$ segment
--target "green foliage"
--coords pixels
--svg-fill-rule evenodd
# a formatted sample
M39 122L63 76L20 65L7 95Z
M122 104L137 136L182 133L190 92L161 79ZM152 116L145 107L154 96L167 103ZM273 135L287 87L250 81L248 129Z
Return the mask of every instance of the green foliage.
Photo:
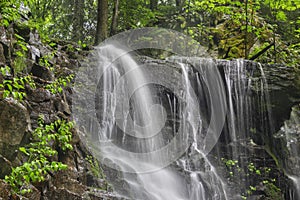
M74 75L75 74L71 74L65 77L62 77L58 78L53 82L52 83L45 86L45 89L49 90L52 94L62 93L61 92L63 91L63 87L66 87L67 85L67 84L71 83L72 79L73 81Z
M30 75L22 77L19 77L21 78L16 77L12 79L13 80L7 79L3 80L3 84L0 84L0 90L3 90L3 98L9 97L13 97L14 99L22 101L26 95L25 88L25 84L27 84L33 89L37 88L36 87L34 80L32 79Z
M180 5L175 6L175 1L158 1L157 9L150 9L150 0L122 0L119 4L119 9L117 32L135 28L156 26L174 29L184 32L192 37L203 45L208 46L210 50L218 51L219 58L225 58L250 57L256 53L263 49L263 47L276 41L276 49L273 50L269 49L265 56L258 57L258 61L267 62L280 62L284 64L295 65L299 66L299 58L300 34L300 20L299 16L300 12L300 1L296 0L279 1L275 0L251 0L247 1L229 0L182 0ZM79 44L91 44L95 34L97 10L97 0L89 0L85 1L81 0L60 0L56 1L52 0L27 0L23 1L19 0L4 0L0 2L0 10L3 18L1 23L7 25L13 21L18 21L22 12L27 12L26 9L18 9L22 6L21 2L30 9L32 15L28 25L34 29L38 30L41 37L44 41L49 41L49 38L56 38L75 42ZM16 53L17 57L14 64L19 71L24 65L24 54L27 52L26 45L22 44L22 38L18 38L18 43L19 49ZM114 3L110 0L109 5L109 17L108 24L111 23ZM42 63L47 66L50 63Z
M51 66L50 60L53 59L54 55L55 55L55 51L53 51L49 53L45 55L44 55L40 58L39 59L39 65L47 68L52 71L54 71L54 68L52 67ZM54 43L50 43L49 45L51 46L52 45L57 45Z
M72 134L71 130L73 126L73 122L67 122L63 120L58 120L54 122L49 125L45 125L43 119L40 117L38 121L38 126L32 134L32 142L24 147L20 147L18 150L27 156L27 160L20 166L13 168L10 175L5 176L5 181L10 184L15 193L23 194L29 192L28 186L31 184L44 181L49 172L54 172L67 169L67 165L60 162L54 161L52 160L53 156L58 154L56 148L59 148L65 151L69 149L72 149L72 145L70 143L72 138Z
M240 179L241 176L247 177L251 176L253 180L257 180L257 183L252 183L248 185L246 189L244 188L240 188L242 189L241 194L241 198L245 200L255 192L257 191L257 186L262 184L263 186L264 184L264 191L266 194L265 198L269 200L274 199L278 200L283 198L281 196L282 194L280 190L275 184L276 184L276 180L272 178L270 178L271 168L267 167L258 167L252 162L242 164L238 160L234 160L222 158L221 159L227 170L229 178L228 178L231 182L235 182L237 184L241 184ZM243 165L245 167L240 167Z
M274 180L271 182L267 180L266 179L263 183L263 184L266 188L265 193L266 191L266 194L269 198L269 200L281 200L284 198L281 196L281 192L280 188L279 188L274 184L275 180Z
M10 68L7 66L3 67L1 67L0 70L0 74L1 72L2 76L5 76L9 74L10 72Z
M238 163L238 160L233 160L229 159L221 158L221 162L222 160L225 165L229 173L230 177L232 177L241 171L241 169Z
M85 159L89 164L90 165L89 169L90 169L93 175L94 176L96 177L104 180L103 184L101 188L102 189L107 191L112 189L112 186L106 181L106 177L104 173L97 160L92 157L93 156L88 155Z
M91 170L91 171L95 177L100 178L104 178L105 176L96 159L95 161L92 156L88 156L84 159L90 164Z
M252 173L256 173L257 175L261 175L261 174L260 170L256 168L252 162L248 164L248 170Z
M142 2L143 1L137 0L124 0L120 1L120 8L123 12L120 13L119 25L125 28L126 29L143 27L150 26L156 22L156 16L160 14L158 11L153 11Z
M43 39L56 38L66 40L74 40L75 42L82 41L91 43L95 32L95 27L97 12L97 0L85 0L87 1L80 0L76 1L70 0L30 0L29 5L30 9L32 13L32 23L33 23Z
M14 55L15 53L16 57L14 60L14 65L13 65L15 73L22 72L25 67L26 67L26 62L25 64L26 58L26 54L28 51L28 47L27 49L28 44L23 37L17 34L14 34L14 35L16 39L16 45Z
M2 15L2 19L0 22L0 26L4 26L6 27L12 22L16 21L20 19L21 14L27 14L27 12L26 10L22 10L20 9L21 5L26 5L28 1L24 0L1 0L0 3L0 14Z

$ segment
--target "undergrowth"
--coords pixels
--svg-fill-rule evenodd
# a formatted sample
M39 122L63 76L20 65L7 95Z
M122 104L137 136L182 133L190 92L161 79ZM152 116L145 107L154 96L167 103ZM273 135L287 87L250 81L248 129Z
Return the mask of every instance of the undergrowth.
M32 142L23 147L18 148L20 149L18 150L24 154L27 160L21 165L13 168L10 174L5 177L5 181L12 187L13 191L19 194L23 194L31 192L30 185L35 183L44 181L49 173L55 172L67 169L67 165L66 165L61 162L55 161L54 158L58 153L57 149L60 149L64 151L71 150L73 148L71 144L72 134L73 122L68 122L64 120L58 120L46 126L41 116L38 121L38 126L32 133Z

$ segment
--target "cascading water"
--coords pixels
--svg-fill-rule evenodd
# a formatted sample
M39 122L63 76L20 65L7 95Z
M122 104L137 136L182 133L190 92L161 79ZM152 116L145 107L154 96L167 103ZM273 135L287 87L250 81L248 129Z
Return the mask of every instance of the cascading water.
M101 127L95 138L99 138L101 145L99 145L102 161L109 160L111 167L123 172L118 181L111 181L120 194L131 199L155 200L178 199L204 200L209 199L227 199L226 186L218 175L214 167L206 157L204 148L200 148L201 139L204 135L198 102L191 85L187 64L181 63L180 68L182 75L182 89L178 99L168 97L169 103L165 106L162 99L152 98L157 96L154 81L146 78L147 69L142 67L135 62L132 57L119 48L109 45L98 49L100 57L98 61L103 75L98 85L98 108L97 116ZM213 64L207 65L206 75L198 79L206 79L209 74L211 79L214 75L216 68ZM164 123L173 124L171 131L165 132L170 127ZM186 156L182 155L188 148L190 152ZM217 92L222 91L216 83ZM194 166L203 168L203 170L197 170ZM200 164L195 158L202 159ZM224 111L220 108L220 112L224 115ZM178 156L182 156L176 163ZM177 170L181 168L184 173ZM167 120L167 115L172 116ZM221 80L217 80L219 86ZM170 135L176 137L170 139ZM221 93L220 98L224 99ZM177 152L180 148L182 152ZM206 80L212 82L215 80Z
M129 188L130 193L124 195L134 199L156 199L161 200L170 198L175 200L184 198L186 192L182 184L184 179L167 168L163 168L165 159L163 154L157 151L164 143L162 135L159 131L162 127L165 120L164 110L159 107L155 107L150 89L147 85L148 83L143 71L130 55L123 55L124 51L113 46L106 46L98 50L104 58L100 57L99 61L104 68L103 83L103 104L101 113L102 131L99 132L102 143L111 140L116 140L124 150L110 145L104 145L100 146L103 159L110 159L123 173L122 178ZM113 134L119 134L114 129L117 124L119 129L123 130L122 137L118 138ZM103 60L107 59L106 55L110 55L110 63L103 63ZM109 137L101 137L107 135L107 130L110 130ZM122 105L118 107L116 100ZM132 107L129 108L130 103Z
M231 61L223 61L226 66L220 70L215 60L211 59L180 57L169 58L166 62L172 63L173 80L163 81L163 76L155 74L151 70L157 66L148 67L147 61L139 65L127 51L118 46L110 45L105 45L96 49L96 53L93 57L93 64L87 68L86 76L83 80L85 87L81 87L81 93L87 100L79 101L85 109L78 111L78 119L89 125L84 129L88 134L87 144L94 150L93 152L105 167L108 180L112 183L114 189L121 197L137 200L208 200L239 199L243 196L251 195L249 188L253 187L249 181L249 173L253 171L255 157L251 157L251 153L257 148L255 142L260 140L260 134L264 132L270 132L271 122L267 84L261 66L248 65L242 60L237 60L233 66ZM232 174L228 177L220 165L220 159L232 160L230 167ZM261 168L255 168L255 173L261 173ZM252 146L254 149L247 149L246 146ZM98 74L100 80L94 78ZM219 135L224 141L220 142ZM233 186L230 182L238 183ZM89 115L95 111L96 115ZM223 73L223 79L219 72Z

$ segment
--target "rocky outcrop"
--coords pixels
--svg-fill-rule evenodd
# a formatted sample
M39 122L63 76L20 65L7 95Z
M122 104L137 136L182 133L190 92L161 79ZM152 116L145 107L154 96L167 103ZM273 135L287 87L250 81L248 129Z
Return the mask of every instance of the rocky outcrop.
M299 104L292 107L292 110L290 114L290 118L289 119L284 121L284 124L280 129L274 136L276 138L277 142L277 143L281 145L278 149L282 150L283 149L286 151L280 152L276 151L275 153L278 157L278 161L280 165L284 168L286 173L292 176L296 176L300 178L300 104Z
M270 99L271 100L273 109L272 109L275 122L274 124L277 130L282 126L285 120L289 119L291 108L293 106L300 102L300 71L299 69L282 65L275 64L273 65L264 65L265 76L269 85Z
M63 87L63 91L53 94L44 87L56 81L58 77L64 77L73 73L75 69L79 67L79 59L86 55L86 51L74 51L79 48L76 44L61 41L53 41L54 45L50 46L42 43L37 33L25 25L19 24L11 24L8 28L0 27L0 67L8 66L9 71L3 75L0 72L0 84L7 78L11 79L17 76L23 76L27 74L32 74L32 78L36 84L36 88L32 88L26 83L23 90L21 91L27 93L23 100L18 100L11 98L3 98L2 89L0 92L0 177L3 178L11 172L11 168L21 165L26 158L23 153L19 152L19 147L28 144L31 140L31 133L37 126L37 121L40 115L43 115L44 121L47 125L59 119L71 120L71 102L72 88L68 87ZM84 199L89 200L116 199L103 175L100 164L96 164L91 154L85 147L79 138L80 132L74 127L72 143L73 149L65 152L58 150L58 155L54 159L62 162L68 165L68 169L55 173L51 173L47 176L45 181L28 186L33 191L23 196L12 193L9 185L0 179L0 198L5 200L12 199L47 200L67 200ZM16 51L23 51L17 43L16 33L25 39L23 41L27 49L21 57L16 55ZM18 58L19 63L15 62Z

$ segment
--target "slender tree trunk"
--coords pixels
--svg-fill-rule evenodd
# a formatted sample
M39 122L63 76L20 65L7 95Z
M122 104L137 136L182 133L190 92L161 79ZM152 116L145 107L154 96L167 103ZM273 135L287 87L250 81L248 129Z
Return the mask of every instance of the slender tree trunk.
M97 18L97 25L95 39L95 43L93 44L97 45L105 39L107 38L108 34L107 35L108 25L108 0L98 0Z
M82 41L83 39L83 34L84 16L84 0L75 0L74 6L74 10L73 27L73 34L72 39L77 42L80 40Z
M278 62L277 61L277 56L276 43L276 34L274 29L273 36L273 41L274 45L273 43L274 53L274 63Z
M249 58L248 57L248 46L247 48L248 44L247 46L248 40L248 0L246 0L245 4L245 8L246 14L245 12L246 16L246 23L245 38L244 45L245 47L244 46L245 50L245 59Z
M180 0L176 0L176 5L177 9L179 7L181 7L182 3L182 1Z
M119 9L119 0L115 0L114 2L114 6L112 20L110 31L110 35L112 35L116 34L117 30L118 19Z
M263 54L271 48L274 44L275 43L272 43L270 44L266 47L250 58L249 60L254 60Z
M183 1L181 0L176 0L176 7L179 12L183 11L182 10L183 5Z
M152 10L156 10L157 9L158 1L159 0L150 0L150 9Z

